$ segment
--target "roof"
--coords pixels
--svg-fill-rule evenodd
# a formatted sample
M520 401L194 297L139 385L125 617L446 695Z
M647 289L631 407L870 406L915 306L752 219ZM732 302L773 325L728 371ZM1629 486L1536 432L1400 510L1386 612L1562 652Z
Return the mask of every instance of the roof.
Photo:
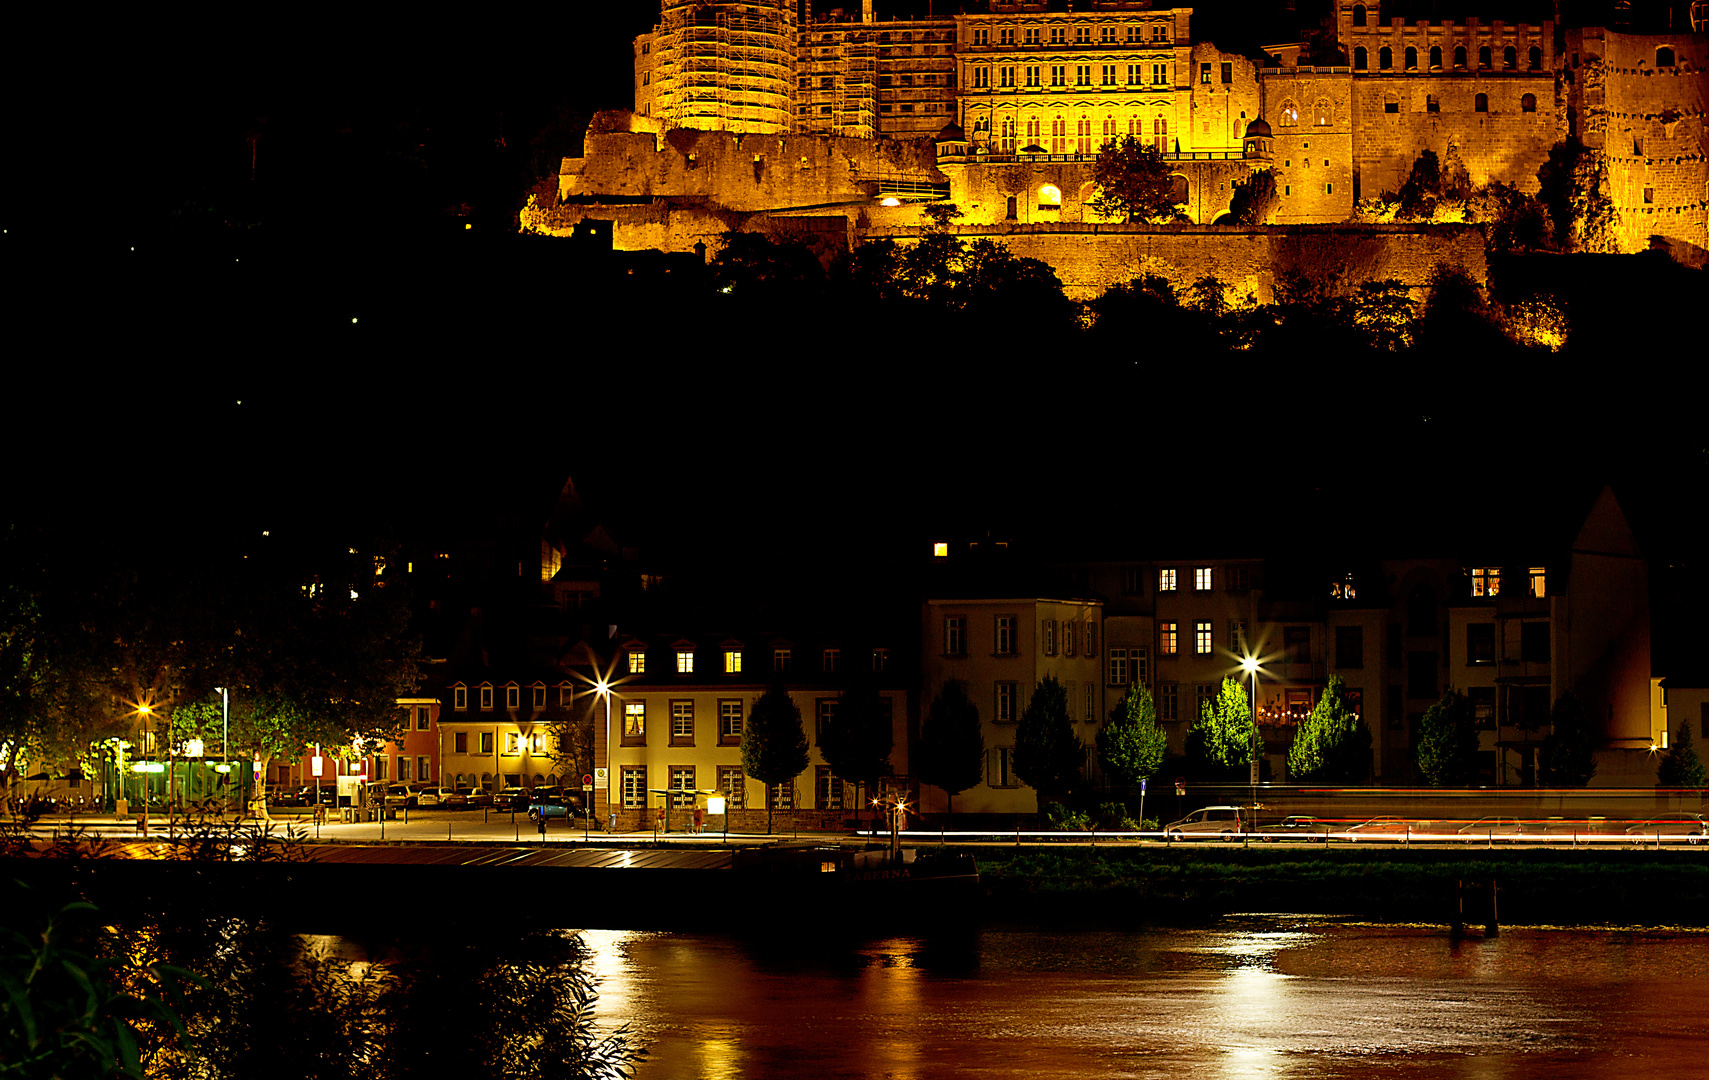
M965 141L966 137L962 128L952 120L941 129L937 136L935 141L939 143Z
M1255 119L1248 125L1244 137L1249 138L1259 137L1268 139L1274 135L1269 124L1260 117Z

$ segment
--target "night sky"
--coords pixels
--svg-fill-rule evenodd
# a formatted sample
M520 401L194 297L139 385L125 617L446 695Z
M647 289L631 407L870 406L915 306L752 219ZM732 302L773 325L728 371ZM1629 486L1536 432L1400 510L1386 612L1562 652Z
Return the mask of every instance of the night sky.
M1245 538L1382 536L1405 547L1412 531L1445 519L1500 520L1539 495L1575 499L1612 479L1653 534L1690 548L1677 508L1702 498L1706 455L1686 396L1668 392L1687 362L1666 349L1620 355L1648 279L1622 273L1593 288L1615 301L1584 321L1592 341L1567 363L1493 370L1475 356L1414 357L1401 368L1324 355L1244 357L1230 365L1136 341L1126 355L1087 355L1079 342L1038 341L1011 327L891 326L862 313L725 310L570 275L561 248L510 233L511 214L532 180L572 152L593 110L630 104L629 38L651 25L655 5L635 2L495 10L457 18L412 11L394 19L348 11L130 15L103 36L100 94L19 93L73 150L59 158L78 182L50 199L12 199L5 245L24 314L51 320L54 332L12 349L19 393L3 435L8 503L19 516L79 517L122 536L132 522L241 530L295 518L318 527L380 517L402 532L480 513L512 492L575 477L585 496L639 542L667 555L766 563L780 549L854 560L883 549L916 551L931 534L996 530L1058 550L1112 551L1136 538L1250 551Z

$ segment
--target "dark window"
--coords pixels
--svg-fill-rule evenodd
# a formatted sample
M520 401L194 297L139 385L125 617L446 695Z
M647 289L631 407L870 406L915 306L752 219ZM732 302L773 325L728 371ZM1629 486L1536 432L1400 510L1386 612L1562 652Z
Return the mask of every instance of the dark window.
M1379 49L1379 70L1388 70L1392 68L1393 64L1392 48L1385 46Z
M1520 688L1518 698L1519 712L1518 723L1530 730L1540 729L1550 721L1550 690L1546 687L1528 686Z
M1440 46L1432 46L1429 55L1429 64L1432 69L1440 69L1442 65L1442 51Z
M1533 71L1540 70L1542 65L1542 55L1540 47L1533 46L1529 49L1528 56L1528 69Z
M1356 27L1365 27L1367 24L1367 10L1365 6L1361 5L1355 5L1352 14L1352 25Z
M1425 585L1419 585L1411 591L1408 601L1408 611L1407 634L1413 636L1433 637L1437 634L1436 621L1437 615L1434 591Z
M1488 104L1488 98L1486 94L1480 93L1475 95L1474 104L1474 111L1481 113L1486 113L1489 111Z
M1399 102L1391 96L1385 100L1384 107L1384 112L1388 114L1398 114L1399 110Z
M1336 627L1336 668L1363 668L1363 646L1362 627L1354 626Z
M1491 47L1486 45L1479 48L1478 57L1478 67L1488 69L1491 65Z
M1418 65L1418 55L1415 47L1408 46L1404 51L1404 65L1406 70L1416 70Z
M1284 627L1284 645L1289 663L1309 664L1311 660L1311 633L1309 627Z
M1231 84L1233 80L1232 62L1221 62L1220 69L1221 82L1225 84Z
M1014 221L1018 219L1017 206L1017 198L1013 196L1009 196L1006 202L1006 220Z
M1407 655L1407 697L1414 699L1434 699L1438 696L1437 685L1437 654L1433 652L1414 652Z
M1536 99L1533 94L1527 93L1522 96L1521 101L1521 106L1522 112L1533 113L1536 111Z
M1466 627L1467 664L1491 664L1495 662L1495 627L1493 623L1472 623Z
M1550 649L1549 638L1550 624L1545 622L1526 622L1521 625L1521 659L1525 662L1547 663L1550 658Z
M1436 113L1440 111L1440 103L1438 99L1435 95L1426 95L1426 111L1430 113Z
M1393 623L1388 625L1387 646L1387 666L1396 669L1402 667L1402 645L1401 624Z
M1517 52L1514 46L1509 45L1504 48L1503 53L1503 66L1505 70L1513 70L1517 68Z
M1365 47L1360 46L1355 48L1354 53L1354 61L1353 65L1356 70L1365 70L1368 66L1368 55Z
M1656 52L1656 67L1670 67L1675 66L1676 62L1674 49L1668 47L1659 47Z
M1453 57L1454 63L1454 67L1458 69L1464 69L1467 65L1467 49L1463 46L1457 46L1454 51Z
M1482 729L1487 729L1496 727L1496 692L1494 687L1473 687L1466 692L1471 704L1475 727Z

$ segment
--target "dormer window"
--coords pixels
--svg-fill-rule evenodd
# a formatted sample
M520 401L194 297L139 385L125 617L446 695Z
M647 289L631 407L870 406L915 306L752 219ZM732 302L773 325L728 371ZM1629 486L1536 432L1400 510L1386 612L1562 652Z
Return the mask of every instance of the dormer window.
M779 674L790 672L792 661L792 652L790 648L781 647L773 649L773 672Z
M505 707L509 710L515 710L520 708L520 688L517 684L511 683L505 686Z
M493 707L493 687L487 683L483 683L478 687L479 697L479 708L483 711L491 711Z
M884 672L887 668L890 649L881 647L872 649L872 670L876 673Z
M546 686L542 683L537 683L532 685L531 690L531 703L533 708L538 709L543 709L546 705Z
M456 711L466 711L468 707L468 691L466 686L460 683L453 686L453 709Z
M1534 598L1547 598L1545 568L1539 567L1532 567L1528 569L1529 587L1529 595Z
M822 657L823 665L823 672L832 673L838 669L840 658L840 648L828 648L823 651Z
M676 653L676 672L680 675L692 674L694 670L694 650L685 648L677 648Z
M742 654L740 650L731 648L724 651L724 674L740 674L742 670Z
M566 682L558 684L558 703L560 707L568 707L572 705L574 696L574 689L571 683Z
M636 649L628 652L627 657L627 670L629 674L634 675L645 674L646 668L646 656L643 650Z

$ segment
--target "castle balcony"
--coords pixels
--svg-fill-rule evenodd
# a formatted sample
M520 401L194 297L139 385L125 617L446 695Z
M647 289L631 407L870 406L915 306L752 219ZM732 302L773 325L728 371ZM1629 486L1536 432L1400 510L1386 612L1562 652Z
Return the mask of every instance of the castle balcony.
M940 155L939 162L990 164L1017 163L1085 163L1096 162L1097 152L1060 154L1012 152L985 152L982 148L975 151L954 156ZM1246 161L1248 157L1245 151L1223 151L1174 152L1160 155L1160 159L1165 162L1217 161Z
M950 194L950 183L938 183L899 176L864 176L859 178L866 182L875 182L877 186L876 197L881 200L891 198L903 201L925 201L949 198Z

